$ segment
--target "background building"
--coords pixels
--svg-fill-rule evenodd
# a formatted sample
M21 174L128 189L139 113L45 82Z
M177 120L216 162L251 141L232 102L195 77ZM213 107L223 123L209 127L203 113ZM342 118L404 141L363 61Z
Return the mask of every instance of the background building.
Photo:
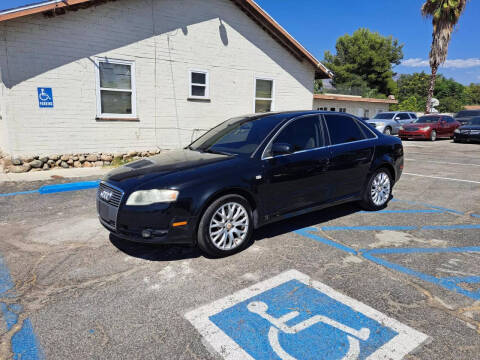
M378 113L388 111L390 104L397 104L397 100L387 99L364 98L360 96L333 94L314 94L313 109L318 110L346 112L361 117L373 117Z
M0 148L10 155L109 152L178 147L188 143L201 132L232 116L262 111L306 109L312 106L314 80L330 77L328 70L251 0L73 0L68 2L48 1L0 13Z

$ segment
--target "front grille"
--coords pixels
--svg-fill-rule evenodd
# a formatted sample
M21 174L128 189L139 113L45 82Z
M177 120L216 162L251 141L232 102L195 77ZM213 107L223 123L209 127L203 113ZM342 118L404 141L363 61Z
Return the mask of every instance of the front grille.
M120 205L123 196L123 192L120 190L110 186L107 184L102 182L99 186L97 194L98 199L113 206L118 208ZM101 196L102 192L108 192L112 194L110 198L108 200L104 198Z
M419 129L416 127L405 127L405 130L408 131L416 131Z

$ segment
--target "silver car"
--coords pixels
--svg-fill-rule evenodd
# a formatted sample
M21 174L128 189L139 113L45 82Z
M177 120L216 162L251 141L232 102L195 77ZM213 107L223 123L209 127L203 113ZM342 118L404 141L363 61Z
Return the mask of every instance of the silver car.
M417 118L416 114L412 112L383 112L379 113L372 119L366 121L373 126L379 131L387 135L398 134L399 127L405 124L410 123L418 119Z

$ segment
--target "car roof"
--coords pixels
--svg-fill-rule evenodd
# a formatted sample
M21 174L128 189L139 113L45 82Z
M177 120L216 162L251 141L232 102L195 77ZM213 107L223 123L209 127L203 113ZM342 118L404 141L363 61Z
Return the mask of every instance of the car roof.
M276 118L280 121L290 119L301 116L307 115L326 114L345 115L352 116L358 118L354 115L342 112L325 111L315 110L298 110L294 111L273 112L258 114L253 114L245 116L245 118L255 119L266 118Z

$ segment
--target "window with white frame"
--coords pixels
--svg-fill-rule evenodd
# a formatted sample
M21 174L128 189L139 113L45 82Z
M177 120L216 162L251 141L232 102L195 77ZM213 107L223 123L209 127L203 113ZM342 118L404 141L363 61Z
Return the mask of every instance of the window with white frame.
M274 81L270 79L255 78L255 106L254 113L262 113L269 112L274 110Z
M190 98L205 99L209 99L209 74L207 71L197 70L190 70L190 85L189 96Z
M346 108L339 108L339 112L341 112L346 113L346 111L347 113Z
M104 59L96 59L97 77L97 116L101 118L133 118L137 117L136 110L135 67L135 63L131 61Z

